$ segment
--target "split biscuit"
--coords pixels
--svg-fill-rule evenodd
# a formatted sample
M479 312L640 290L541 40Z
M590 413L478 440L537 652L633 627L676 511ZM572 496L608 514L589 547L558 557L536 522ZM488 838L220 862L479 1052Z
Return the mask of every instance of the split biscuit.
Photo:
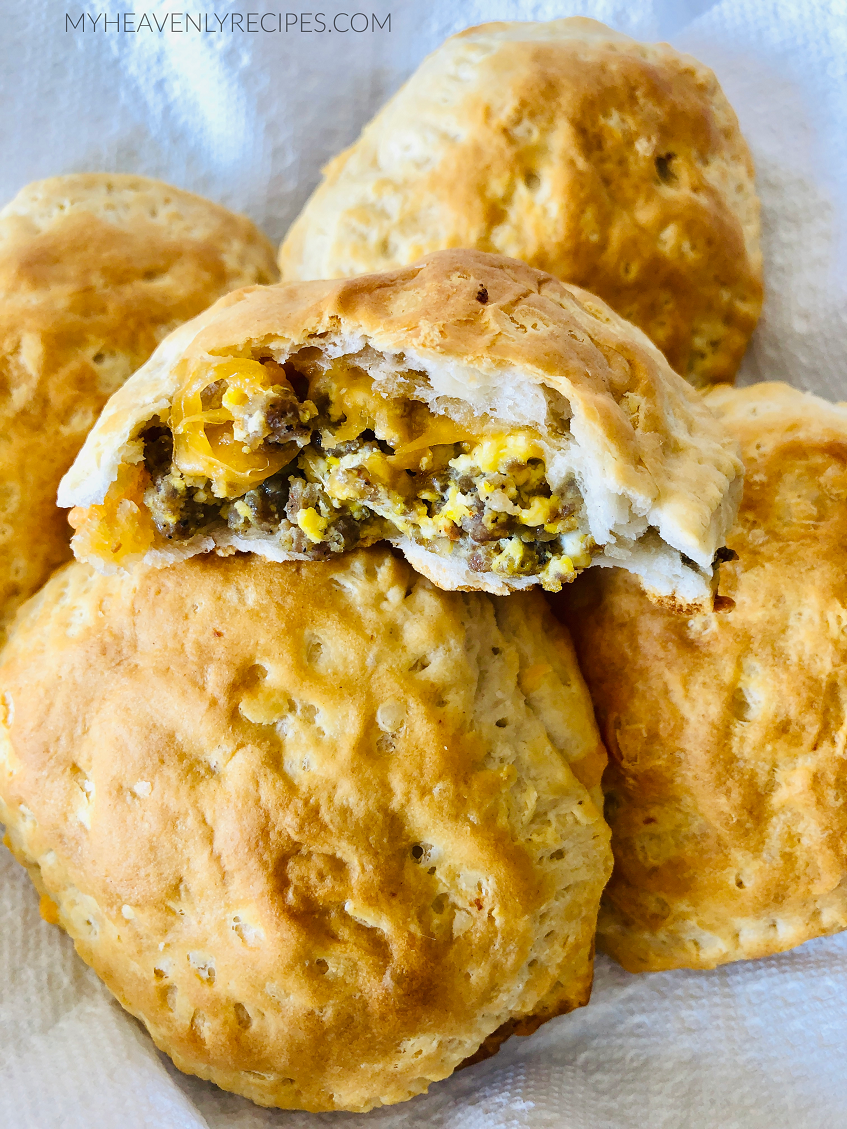
M162 565L206 551L251 551L275 560L319 559L385 539L397 544L416 568L446 589L476 589L502 594L540 584L553 592L591 565L621 565L639 574L656 597L687 607L711 601L712 560L734 518L742 477L736 442L645 336L592 296L518 261L471 250L435 252L415 266L355 279L248 289L229 296L167 339L148 363L111 399L59 491L60 504L74 507L74 554L100 568L131 567L137 560Z
M163 336L235 287L276 279L272 247L250 221L199 197L142 176L79 173L27 185L0 213L0 640L19 605L40 587L52 570L70 557L68 516L56 508L56 490L107 399L150 355Z

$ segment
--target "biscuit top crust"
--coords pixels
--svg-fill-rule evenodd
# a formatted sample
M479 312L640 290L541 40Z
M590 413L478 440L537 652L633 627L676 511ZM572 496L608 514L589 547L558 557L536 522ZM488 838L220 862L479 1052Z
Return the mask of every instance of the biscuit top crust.
M70 556L68 518L56 508L56 489L109 396L142 364L169 332L235 287L276 280L272 246L248 219L201 198L149 178L106 174L79 174L52 178L26 186L0 213L0 479L0 637L18 605L40 586L55 567Z
M217 270L231 287L252 282L272 282L276 273L271 260L269 241L246 216L240 215L205 198L151 178L128 174L91 173L63 175L34 182L24 187L0 212L0 253L5 258L6 248L52 232L57 244L40 244L28 256L21 250L21 276L15 278L15 287L21 286L29 267L34 279L49 261L52 270L47 283L63 281L48 253L63 250L73 253L63 280L82 286L117 264L121 256L121 232L136 232L141 239L172 244L184 241L192 245L207 244L210 263L217 260ZM113 261L104 265L100 239L91 246L78 239L68 221L83 225L89 232L102 231L101 224L110 224L114 250ZM174 260L166 264L177 271L180 267ZM167 254L163 245L158 254Z
M52 899L79 952L181 1067L264 1104L288 1108L361 1110L411 1097L451 1071L502 1024L575 1007L588 997L596 906L610 867L607 829L578 772L595 793L604 758L584 686L566 639L551 662L543 638L546 607L536 593L499 601L482 594L442 593L384 548L320 563L276 565L251 556L203 557L172 568L105 577L74 563L51 580L21 617L0 665L0 812L17 855Z
M438 248L468 246L511 255L598 294L626 319L641 327L667 356L673 368L699 386L733 378L760 311L762 297L759 210L750 155L733 111L709 68L663 44L641 44L588 19L569 19L538 23L494 23L466 30L435 51L362 133L360 139L326 166L323 179L283 242L278 260L284 280L346 276L407 264Z
M601 910L598 942L630 971L702 966L777 953L814 937L847 927L847 820L844 807L847 701L847 408L773 382L738 390L716 389L706 398L740 440L747 469L742 505L726 546L737 556L721 565L714 613L682 618L670 616L648 602L622 571L585 578L563 601L611 758L604 782L617 865Z
M415 395L449 416L486 413L510 426L530 428L547 441L554 453L575 441L584 458L583 491L596 516L596 540L609 540L618 521L622 530L633 515L706 570L733 517L742 469L733 440L691 387L674 372L649 340L595 297L519 261L477 251L457 250L434 253L412 267L346 280L298 283L245 290L228 297L166 341L147 365L113 396L60 489L61 505L100 504L122 462L139 462L142 448L136 437L151 417L165 416L188 363L224 356L249 356L255 349L270 351L279 361L308 344L336 355L369 345L394 366L379 388L384 395ZM626 514L615 512L623 497L630 504ZM402 378L411 377L418 383L411 393Z

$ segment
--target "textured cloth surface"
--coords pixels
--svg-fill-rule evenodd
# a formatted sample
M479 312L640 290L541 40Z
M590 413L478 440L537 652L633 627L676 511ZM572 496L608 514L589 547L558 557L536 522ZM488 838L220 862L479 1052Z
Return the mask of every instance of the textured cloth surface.
M847 253L847 14L842 0L582 0L471 0L460 7L445 1L377 0L366 11L392 15L391 30L355 34L126 34L65 31L65 5L37 0L4 13L0 60L0 89L14 111L3 125L8 159L0 170L0 201L37 177L94 168L155 175L251 215L273 240L280 238L317 182L319 167L354 138L375 110L447 35L482 20L589 15L646 40L666 39L711 66L736 110L756 163L762 206L766 309L742 369L744 380L785 380L835 399L847 398ZM847 935L816 941L784 955L707 971L631 976L601 957L591 1004L552 1022L528 1039L512 1039L493 1060L460 1072L413 1102L368 1115L273 1113L176 1073L75 956L69 941L37 917L37 897L24 873L3 849L0 865L0 1122L24 1129L257 1129L310 1129L315 1125L475 1129L838 1129L847 1123L847 1086L842 1049L847 1036ZM353 7L332 2L327 15ZM261 0L259 12L283 8ZM110 17L127 6L106 4Z

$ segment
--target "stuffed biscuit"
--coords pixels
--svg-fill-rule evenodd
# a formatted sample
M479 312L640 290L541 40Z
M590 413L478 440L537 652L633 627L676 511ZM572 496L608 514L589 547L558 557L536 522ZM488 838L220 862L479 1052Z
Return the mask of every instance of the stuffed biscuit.
M166 334L236 286L273 281L276 273L271 247L250 221L204 199L143 177L101 174L60 176L26 186L0 213L0 617L0 639L16 609L70 553L67 515L56 508L56 490L107 399L148 357Z
M607 817L612 828L615 869L601 909L597 943L632 972L682 967L709 968L728 961L765 956L847 927L847 481L847 409L779 384L766 383L739 390L716 390L707 397L740 441L748 472L738 521L731 533L713 611L689 617L669 616L649 602L622 571L596 576L567 592L568 618L611 758L604 780Z
M469 247L511 255L599 295L620 315L640 327L665 354L674 369L698 386L733 379L762 305L762 262L759 241L759 209L750 154L733 111L710 69L665 44L643 44L591 20L577 17L547 22L494 22L460 32L431 54L349 148L334 159L281 246L279 260L283 279L333 278L403 266L438 248Z
M43 912L66 928L81 955L180 1068L266 1105L313 1110L364 1110L410 1098L475 1054L588 1001L597 905L611 866L607 827L597 806L605 757L584 686L564 632L551 629L540 593L504 599L440 591L381 546L324 561L281 565L246 555L201 557L161 571L144 567L107 577L76 563L57 574L23 612L0 664L0 812L13 850L43 894Z
M733 439L649 341L596 298L515 260L470 250L435 253L415 266L356 279L252 289L231 296L171 337L107 406L60 491L60 504L71 506L76 557L106 568L145 562L163 564L207 551L252 551L274 560L319 559L385 538L397 544L414 566L445 588L473 588L501 594L538 584L555 591L591 564L619 564L642 576L655 596L691 605L709 597L712 560L734 516L741 469Z

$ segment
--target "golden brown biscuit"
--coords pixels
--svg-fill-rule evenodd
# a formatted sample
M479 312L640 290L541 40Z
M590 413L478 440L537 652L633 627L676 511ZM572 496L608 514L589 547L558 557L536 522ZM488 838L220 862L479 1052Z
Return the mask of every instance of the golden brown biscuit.
M76 557L106 567L170 561L213 549L253 551L277 560L322 557L385 538L397 543L414 566L444 588L482 589L499 595L538 584L554 591L590 564L621 564L642 576L656 595L684 603L710 600L711 561L734 517L741 481L735 441L646 338L594 297L515 260L478 251L436 252L415 266L346 281L291 284L233 294L165 341L153 358L111 399L60 489L60 504L80 507L71 516Z
M272 248L251 222L199 197L144 177L98 174L61 176L26 186L0 213L0 637L18 606L41 585L55 567L70 556L67 515L56 508L56 489L108 397L146 360L164 335L236 286L275 280Z
M259 1102L286 1108L361 1110L410 1098L449 1073L492 1035L524 1030L588 1001L599 894L611 868L607 828L594 802L605 759L572 649L543 642L546 607L537 593L499 601L483 594L443 594L386 549L370 549L324 563L276 564L245 555L203 557L172 568L104 577L77 563L58 573L21 614L0 666L0 809L13 849L59 914L78 951L180 1067Z
M632 972L680 967L710 968L727 961L768 955L847 927L847 761L847 410L779 384L762 384L741 390L715 390L708 398L740 440L748 471L741 509L727 546L738 556L722 565L714 613L684 618L669 616L648 602L622 571L591 577L568 593L568 617L611 758L605 779L607 817L612 827L615 868L600 915L598 944Z
M513 256L598 294L618 313L645 331L677 370L697 386L733 379L762 305L759 211L751 159L733 111L709 68L663 44L641 44L592 20L576 18L539 23L491 23L459 33L433 53L364 131L359 140L325 167L323 180L288 233L278 257L283 279L332 278L402 266L440 247L472 247Z

